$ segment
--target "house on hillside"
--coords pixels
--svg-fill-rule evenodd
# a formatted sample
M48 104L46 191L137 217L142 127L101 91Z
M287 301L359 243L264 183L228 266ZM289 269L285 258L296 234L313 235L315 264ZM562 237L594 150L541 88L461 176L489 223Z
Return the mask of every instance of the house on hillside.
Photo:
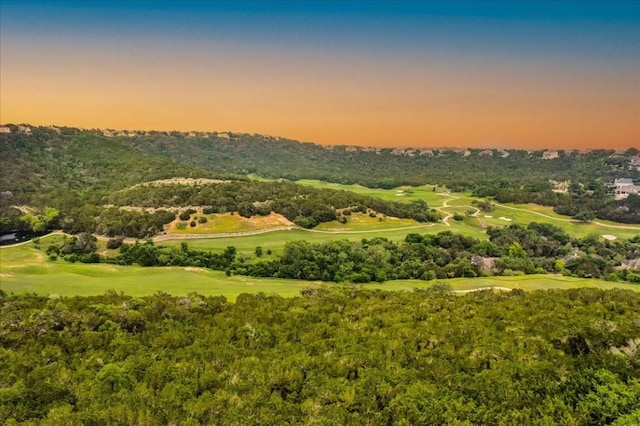
M637 168L635 169L640 170L640 155L636 155L630 159L630 163L629 163L632 168Z
M619 179L615 179L614 184L614 196L616 200L621 200L627 198L629 194L640 194L640 185L635 185L632 179L626 178L621 178Z
M542 159L548 160L551 159L555 159L559 157L559 155L558 151L544 151L542 157Z
M11 128L7 126L0 126L0 133L11 133Z

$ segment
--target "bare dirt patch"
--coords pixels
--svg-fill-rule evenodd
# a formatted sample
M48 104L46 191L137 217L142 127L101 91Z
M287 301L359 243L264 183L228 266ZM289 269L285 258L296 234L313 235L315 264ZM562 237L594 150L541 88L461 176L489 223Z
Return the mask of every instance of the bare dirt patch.
M232 182L229 180L214 179L202 178L193 178L173 177L175 178L162 179L149 182L140 183L129 188L134 188L138 186L148 186L171 185L175 184L182 185L201 185L219 183L225 183Z
M202 268L194 267L185 267L184 270L190 272L206 272L206 269Z
M282 215L277 213L272 213L267 216L254 216L250 218L241 218L244 220L249 222L249 223L257 228L263 228L279 226L291 226L294 224Z

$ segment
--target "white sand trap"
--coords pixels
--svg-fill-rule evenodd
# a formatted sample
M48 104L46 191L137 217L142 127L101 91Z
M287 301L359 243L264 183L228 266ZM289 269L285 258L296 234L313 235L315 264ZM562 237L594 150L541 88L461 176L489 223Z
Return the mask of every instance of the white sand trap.
M501 216L503 217L499 217L499 219L505 221L509 222L513 220L512 219L505 217Z
M617 239L617 237L613 235L607 234L601 236L604 238L604 239L612 241Z
M405 193L397 193L394 195L399 196L405 196Z
M484 215L484 218L493 218L493 216L489 215Z

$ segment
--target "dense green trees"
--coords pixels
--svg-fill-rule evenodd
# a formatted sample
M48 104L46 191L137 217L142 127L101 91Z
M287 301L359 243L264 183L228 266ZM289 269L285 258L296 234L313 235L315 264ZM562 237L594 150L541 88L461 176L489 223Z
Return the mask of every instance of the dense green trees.
M221 297L173 297L161 293L140 299L113 293L95 297L49 298L32 295L0 297L0 420L3 424L88 425L115 424L268 424L397 424L416 425L439 424L632 424L640 408L640 361L638 349L640 294L627 291L580 290L495 293L486 291L460 296L441 291L387 292L349 288L303 290L301 297L289 299L261 294L239 296L233 305Z
M303 228L312 228L318 224L335 220L347 210L351 209L365 213L371 211L394 217L405 218L412 218L420 222L439 220L439 214L429 208L423 200L408 204L387 201L346 191L326 189L318 189L286 182L233 181L232 182L186 186L177 184L149 186L143 185L111 194L106 200L110 204L118 206L153 207L202 205L207 213L231 212L238 211L241 216L267 215L273 211L283 215ZM189 215L187 211L180 215L181 220L189 220Z
M141 132L135 136L104 137L100 131L66 128L60 133L48 128L33 128L31 136L17 132L0 135L3 151L0 161L0 228L16 228L15 212L10 206L28 204L39 208L52 207L74 220L84 222L77 217L89 214L82 209L87 205L103 205L103 197L125 187L158 179L176 177L211 177L245 179L248 173L258 173L266 177L291 179L313 178L340 183L357 183L371 187L391 188L402 185L444 184L453 190L471 190L480 197L493 197L500 202L534 203L555 206L557 212L571 216L587 211L601 218L630 223L640 223L640 195L616 202L607 193L607 187L615 178L624 177L640 180L640 171L628 167L631 151L616 153L611 150L596 150L585 153L562 153L557 159L543 161L541 152L510 150L507 158L494 150L492 156L479 154L479 150L472 150L469 156L450 150L435 150L425 155L399 155L391 149L371 150L360 148L334 147L330 149L317 145L256 135L238 134L188 136L178 132ZM555 192L551 181L567 183L567 193ZM246 214L261 214L250 210Z
M262 248L256 247L253 258L235 255L235 248L229 247L221 254L189 249L186 242L179 248L156 246L151 242L128 245L116 240L110 245L120 247L120 254L114 257L104 257L68 248L78 246L83 238L67 240L60 246L51 246L46 250L61 255L71 254L78 255L64 258L71 261L92 262L100 261L125 265L138 264L144 266L192 266L223 270L230 274L310 280L361 283L399 279L424 279L544 273L562 273L567 275L637 282L640 271L632 268L620 269L621 263L640 258L640 237L624 241L604 241L595 236L572 240L561 228L547 224L532 223L525 227L514 224L504 228L488 228L489 241L483 241L447 231L432 235L409 234L401 244L383 238L364 239L359 242L341 240L315 244L302 240L287 243L282 254L277 256L263 256Z

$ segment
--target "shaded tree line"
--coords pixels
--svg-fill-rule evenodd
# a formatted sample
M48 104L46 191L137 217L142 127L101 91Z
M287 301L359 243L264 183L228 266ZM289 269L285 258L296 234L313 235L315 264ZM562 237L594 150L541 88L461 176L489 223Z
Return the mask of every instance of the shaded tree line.
M189 249L187 243L182 243L180 248L155 246L152 242L120 245L120 254L114 257L102 257L92 254L91 260L125 265L138 264L144 266L196 266L225 271L229 274L337 282L363 283L401 279L416 279L429 280L443 278L558 273L571 276L640 282L640 269L620 269L621 261L640 259L640 236L624 241L604 241L595 236L573 239L561 228L548 224L532 223L525 227L515 224L502 228L488 228L489 242L447 231L432 235L408 234L403 242L397 243L384 238L363 239L359 242L340 240L314 244L303 240L287 243L281 255L264 257L261 252L253 258L235 257L235 248L231 247L221 254ZM85 260L72 257L66 260Z

